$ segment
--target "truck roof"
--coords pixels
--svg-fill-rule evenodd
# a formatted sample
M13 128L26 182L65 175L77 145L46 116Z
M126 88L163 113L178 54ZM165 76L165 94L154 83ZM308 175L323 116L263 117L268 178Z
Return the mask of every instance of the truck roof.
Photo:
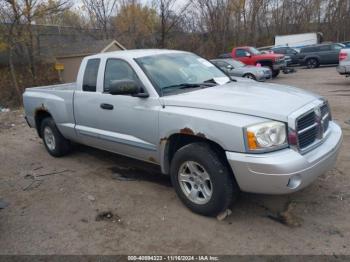
M102 58L106 57L111 58L109 57L127 58L131 59L148 56L161 54L178 53L188 53L185 51L174 50L166 49L133 49L131 50L123 50L96 54L94 55L86 57L89 58Z
M237 46L239 47L235 47L232 49L242 48L243 49L247 49L253 47L251 46Z

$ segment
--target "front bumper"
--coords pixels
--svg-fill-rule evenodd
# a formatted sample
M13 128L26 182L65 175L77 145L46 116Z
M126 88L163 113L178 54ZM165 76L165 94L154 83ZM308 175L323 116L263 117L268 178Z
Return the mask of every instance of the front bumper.
M273 70L280 70L287 66L287 64L285 60L279 62L277 62L272 65Z
M313 150L303 155L296 151L289 148L274 152L262 154L249 154L230 152L226 152L226 156L235 176L237 182L241 190L245 192L269 194L285 194L297 191L311 184L319 175L323 174L332 168L335 164L342 140L342 132L340 127L333 122L330 122L330 135L322 144Z
M263 82L267 80L272 79L272 74L270 73L271 74L265 73L267 74L260 75L256 75L256 81Z

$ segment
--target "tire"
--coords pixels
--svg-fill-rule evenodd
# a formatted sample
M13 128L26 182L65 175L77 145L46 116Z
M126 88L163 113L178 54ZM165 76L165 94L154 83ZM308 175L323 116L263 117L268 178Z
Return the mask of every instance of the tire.
M195 213L207 216L216 216L221 212L226 210L233 201L236 200L239 190L238 186L232 174L226 165L212 149L206 143L193 143L183 147L176 152L172 161L170 173L172 183L177 194L186 207ZM191 191L195 192L192 199L191 198ZM190 171L195 169L195 173Z
M71 148L71 144L70 141L63 137L62 135L57 128L55 123L53 119L51 117L47 117L49 118L46 118L42 121L40 130L44 145L49 154L55 157L60 157L66 155L70 152Z
M306 65L308 69L314 69L319 67L319 61L315 58L310 58L306 60Z
M280 73L280 70L275 70L271 69L272 71L272 78L276 78Z
M252 79L252 80L256 80L256 78L253 74L249 73L246 74L242 76L245 78Z

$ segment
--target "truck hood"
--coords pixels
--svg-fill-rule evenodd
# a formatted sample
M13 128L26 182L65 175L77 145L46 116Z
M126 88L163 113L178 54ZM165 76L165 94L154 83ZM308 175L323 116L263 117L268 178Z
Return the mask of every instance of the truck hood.
M286 122L289 115L298 109L321 97L312 93L293 87L274 84L259 83L252 80L252 83L242 82L232 82L222 85L193 91L174 95L164 96L162 100L165 106L172 106L204 109L229 112L250 115Z

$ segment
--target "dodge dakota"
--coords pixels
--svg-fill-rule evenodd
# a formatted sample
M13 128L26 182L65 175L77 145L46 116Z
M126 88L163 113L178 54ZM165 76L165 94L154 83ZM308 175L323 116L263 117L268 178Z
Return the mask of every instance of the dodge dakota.
M341 129L333 120L328 102L320 96L293 87L249 81L245 82L233 81L210 62L192 53L168 50L130 50L99 54L83 58L76 83L30 88L26 89L23 96L26 119L30 127L36 128L49 154L56 157L65 156L70 150L72 141L159 165L162 173L170 175L173 186L178 196L189 209L202 215L215 216L224 210L233 202L240 191L269 194L284 194L294 192L307 186L319 176L334 166L342 139Z

